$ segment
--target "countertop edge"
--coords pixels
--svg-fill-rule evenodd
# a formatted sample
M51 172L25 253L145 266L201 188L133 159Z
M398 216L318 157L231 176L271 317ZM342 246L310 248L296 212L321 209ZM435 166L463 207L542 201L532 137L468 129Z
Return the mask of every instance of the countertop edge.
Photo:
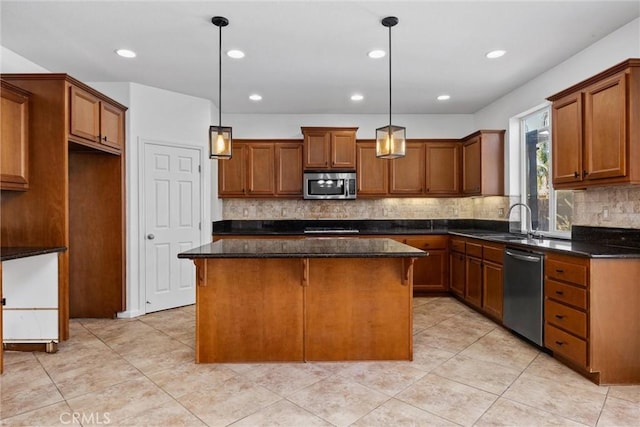
M1 262L17 259L35 256L59 252L64 252L68 249L63 246L57 246L53 247L0 247L0 260Z

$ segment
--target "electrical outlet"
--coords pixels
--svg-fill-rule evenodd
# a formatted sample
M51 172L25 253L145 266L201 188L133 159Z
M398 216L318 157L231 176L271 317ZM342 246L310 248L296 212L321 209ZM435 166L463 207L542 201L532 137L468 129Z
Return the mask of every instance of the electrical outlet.
M609 208L605 206L606 207L603 207L601 215L602 215L602 220L605 221L610 221L610 215Z
M287 210L286 208L282 208L281 211L281 217L286 217L287 215Z
M248 208L244 208L243 211L243 217L248 217L249 213L249 212Z
M502 208L498 208L498 215L501 217L503 217L505 213L504 210L504 208L500 207Z
M387 217L388 215L388 210L387 208L383 208L383 217Z

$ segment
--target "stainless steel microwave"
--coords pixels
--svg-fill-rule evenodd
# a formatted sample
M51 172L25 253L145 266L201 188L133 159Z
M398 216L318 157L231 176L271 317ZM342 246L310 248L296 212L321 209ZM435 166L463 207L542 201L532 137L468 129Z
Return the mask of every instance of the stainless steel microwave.
M323 200L332 199L340 199L344 200L351 199L356 199L356 171L304 171L304 199L319 199Z

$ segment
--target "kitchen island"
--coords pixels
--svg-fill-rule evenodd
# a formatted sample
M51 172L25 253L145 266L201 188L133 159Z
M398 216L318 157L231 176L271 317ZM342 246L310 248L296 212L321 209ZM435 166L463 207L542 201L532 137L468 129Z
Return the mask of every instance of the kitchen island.
M357 360L412 360L412 267L416 258L428 256L426 252L389 239L328 238L296 239L239 239L218 241L178 254L179 258L192 259L196 266L196 362L334 361Z

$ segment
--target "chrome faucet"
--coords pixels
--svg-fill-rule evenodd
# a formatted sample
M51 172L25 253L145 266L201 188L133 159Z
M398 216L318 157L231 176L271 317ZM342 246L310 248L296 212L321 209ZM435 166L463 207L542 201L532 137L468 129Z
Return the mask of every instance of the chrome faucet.
M532 230L532 214L531 210L529 206L523 203L516 203L512 205L511 205L506 215L507 220L509 218L512 210L517 206L522 206L527 209L528 215L528 221L526 225L527 226L526 231L527 238L528 237L532 237L530 238L536 237L536 233Z

